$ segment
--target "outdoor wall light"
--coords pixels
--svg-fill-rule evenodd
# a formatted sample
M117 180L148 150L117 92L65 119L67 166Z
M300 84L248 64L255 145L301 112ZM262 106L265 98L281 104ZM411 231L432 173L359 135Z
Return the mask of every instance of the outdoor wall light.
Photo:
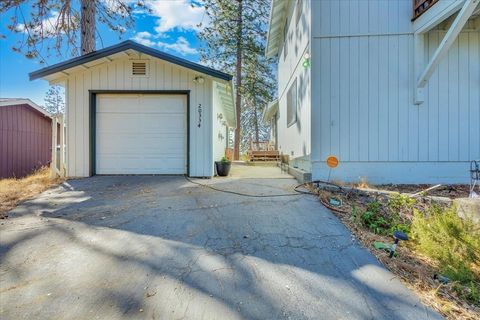
M193 81L194 83L203 84L205 80L204 78L200 76L196 76Z
M310 55L308 52L304 54L304 56L303 67L307 68L310 67Z

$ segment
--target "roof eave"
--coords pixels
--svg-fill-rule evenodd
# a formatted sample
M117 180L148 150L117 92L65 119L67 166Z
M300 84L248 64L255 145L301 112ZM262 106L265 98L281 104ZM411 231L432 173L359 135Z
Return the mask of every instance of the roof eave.
M278 112L279 103L278 99L274 99L274 100L270 102L264 110L262 117L263 117L263 121L267 122L268 121Z
M285 4L287 2L280 0L272 0L270 12L269 22L269 26L267 34L267 41L265 49L265 57L270 58L275 57L279 51L279 47L277 39L275 39L275 43L272 42L272 37L273 39L272 33L276 32L275 38L278 38L278 33L280 32L277 27L276 30L273 29L274 21L276 17L280 16L279 20L284 20L285 16L285 9L286 11ZM275 9L278 8L278 10Z
M52 114L51 114L46 110L41 107L31 100L27 98L23 98L21 99L17 99L6 101L0 102L0 107L13 106L18 105L22 105L26 104L28 105L35 110L41 113L45 116L51 118L52 118Z
M33 80L45 77L77 66L115 54L119 52L125 51L130 49L135 50L162 60L173 63L186 68L223 80L228 81L232 81L232 75L183 59L137 43L130 40L128 40L118 44L78 57L32 72L29 75L30 80Z
M267 34L267 39L265 49L265 56L268 58L272 57L269 52L270 52L269 47L270 49L271 33L271 28L273 16L274 6L274 1L276 0L272 0L270 9L269 20L269 26Z

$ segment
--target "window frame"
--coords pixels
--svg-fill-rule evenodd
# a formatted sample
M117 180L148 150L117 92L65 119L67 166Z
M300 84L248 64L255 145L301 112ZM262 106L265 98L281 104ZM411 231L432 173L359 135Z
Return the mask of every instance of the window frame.
M287 100L286 113L287 129L296 123L297 123L298 119L298 89L297 78L295 78L295 79L290 86L287 92L287 96L286 98ZM296 101L292 101L294 96L295 100ZM294 109L293 110L289 109L289 107Z

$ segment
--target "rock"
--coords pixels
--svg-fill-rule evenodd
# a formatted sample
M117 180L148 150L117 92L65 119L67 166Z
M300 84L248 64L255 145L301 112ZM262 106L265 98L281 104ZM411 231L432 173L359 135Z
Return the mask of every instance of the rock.
M476 198L458 198L454 200L455 207L456 205L457 213L458 215L463 218L468 217L474 221L476 223L480 223L480 199Z

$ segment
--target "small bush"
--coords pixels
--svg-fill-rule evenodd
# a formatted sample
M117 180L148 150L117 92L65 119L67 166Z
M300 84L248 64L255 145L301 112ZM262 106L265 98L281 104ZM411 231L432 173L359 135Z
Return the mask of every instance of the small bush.
M369 229L376 234L393 234L393 232L397 230L402 231L408 234L410 231L409 221L404 219L401 214L406 207L411 208L415 202L415 200L405 196L399 195L391 198L386 206L377 201L370 202L367 206L365 212L360 213L358 209L354 207L352 211L352 215L355 221Z
M385 218L381 213L382 204L377 201L373 201L368 204L365 212L360 216L360 220L362 224L371 230L375 233L379 234L383 234L389 227L388 221Z
M426 214L422 213L417 210L414 211L414 216L411 227L413 239L415 241L417 250L439 262L440 272L452 280L468 285L479 280L475 270L474 266L479 264L480 258L480 228L474 224L471 220L459 218L454 207L443 209L436 207L432 207ZM473 285L472 293L478 295L478 287Z
M415 204L417 203L416 199L410 197L406 195L398 194L393 194L389 199L387 205L387 209L390 227L389 231L392 233L397 230L410 234L410 221L406 219L406 216L410 216Z

